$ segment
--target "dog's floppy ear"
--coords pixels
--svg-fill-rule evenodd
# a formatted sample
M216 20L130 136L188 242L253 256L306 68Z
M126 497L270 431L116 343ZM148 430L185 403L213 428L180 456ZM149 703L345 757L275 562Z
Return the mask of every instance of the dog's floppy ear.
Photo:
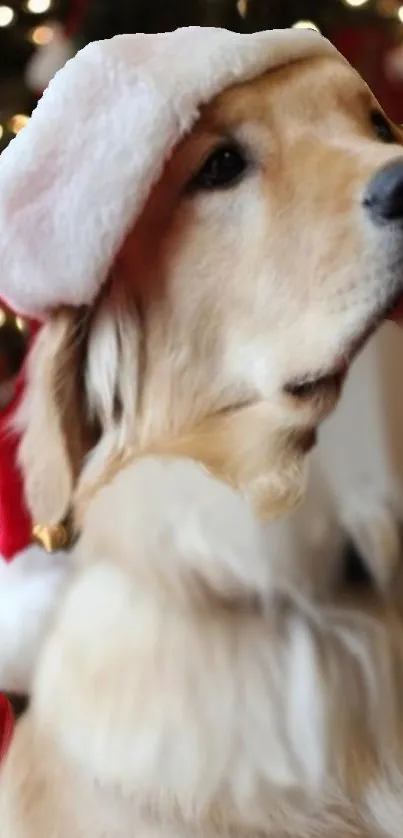
M118 447L133 439L137 415L137 401L139 382L140 337L141 332L135 301L119 281L111 281L93 310L64 308L51 315L39 335L28 360L26 396L17 420L22 436L19 459L24 478L26 500L35 523L44 526L53 526L62 523L70 509L74 490L88 451L95 449L87 472L89 481L93 471L102 466L105 457Z
M83 395L80 378L83 349L83 341L80 331L81 312L71 309L63 309L52 315L42 329L28 358L26 395L16 422L23 434L19 454L19 462L23 472L26 500L35 524L50 526L61 523L68 513L75 483L84 456L88 448L88 435L84 416Z

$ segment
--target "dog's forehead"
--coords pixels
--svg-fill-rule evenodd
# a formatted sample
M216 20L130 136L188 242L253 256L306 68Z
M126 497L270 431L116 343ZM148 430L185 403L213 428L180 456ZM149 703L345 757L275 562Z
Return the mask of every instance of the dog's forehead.
M292 105L292 101L299 102L312 103L317 106L321 103L340 106L352 103L361 97L370 100L371 94L365 83L352 67L340 56L328 56L304 59L273 71L266 72L254 80L233 86L220 94L204 108L196 130L202 131L208 129L219 131L251 120L256 121L267 119L268 110L282 114L286 112L286 105Z

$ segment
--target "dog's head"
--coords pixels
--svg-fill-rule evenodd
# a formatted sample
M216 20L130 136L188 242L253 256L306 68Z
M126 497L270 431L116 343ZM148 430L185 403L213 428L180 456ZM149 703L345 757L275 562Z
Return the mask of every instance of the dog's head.
M122 248L101 298L91 311L58 311L45 324L31 357L21 456L29 504L36 520L50 524L60 521L70 508L77 480L82 493L107 479L128 456L154 451L193 458L251 496L259 511L272 515L295 501L301 490L302 466L319 422L335 407L349 363L360 346L396 301L403 288L403 134L389 122L363 82L341 59L327 57L301 61L228 90L205 107L194 130L175 150L141 217Z

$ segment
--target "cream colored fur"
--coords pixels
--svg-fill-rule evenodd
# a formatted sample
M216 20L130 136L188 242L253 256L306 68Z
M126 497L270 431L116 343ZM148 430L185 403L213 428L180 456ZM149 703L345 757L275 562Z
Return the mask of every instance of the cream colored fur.
M0 838L89 838L266 836L270 838L393 838L401 835L403 800L401 701L403 653L399 596L382 599L376 582L364 598L344 588L332 555L327 567L295 566L286 550L288 528L301 525L295 506L304 496L307 458L317 424L335 408L341 388L330 379L302 398L289 393L289 384L333 372L343 358L350 362L357 345L376 324L401 286L403 247L399 234L372 228L360 202L367 182L382 164L403 154L399 144L384 145L373 135L369 113L376 104L359 78L337 58L306 61L227 92L207 107L194 131L176 150L141 219L121 251L107 288L91 311L56 310L42 332L31 360L21 456L31 509L38 522L54 523L71 513L78 538L73 576L46 640L35 677L31 708L19 727L0 778ZM193 194L185 188L205 158L230 133L247 150L252 166L236 188Z

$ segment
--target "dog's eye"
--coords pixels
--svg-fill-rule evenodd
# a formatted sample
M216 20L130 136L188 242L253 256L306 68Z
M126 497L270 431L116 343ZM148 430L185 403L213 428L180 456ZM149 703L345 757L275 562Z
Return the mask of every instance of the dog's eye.
M381 111L375 110L371 112L371 123L377 138L383 142L391 144L397 142L393 129L390 123Z
M206 190L221 189L234 185L239 181L247 166L247 162L243 153L236 144L228 144L217 149L208 157L200 170L193 179L190 185L192 189Z

